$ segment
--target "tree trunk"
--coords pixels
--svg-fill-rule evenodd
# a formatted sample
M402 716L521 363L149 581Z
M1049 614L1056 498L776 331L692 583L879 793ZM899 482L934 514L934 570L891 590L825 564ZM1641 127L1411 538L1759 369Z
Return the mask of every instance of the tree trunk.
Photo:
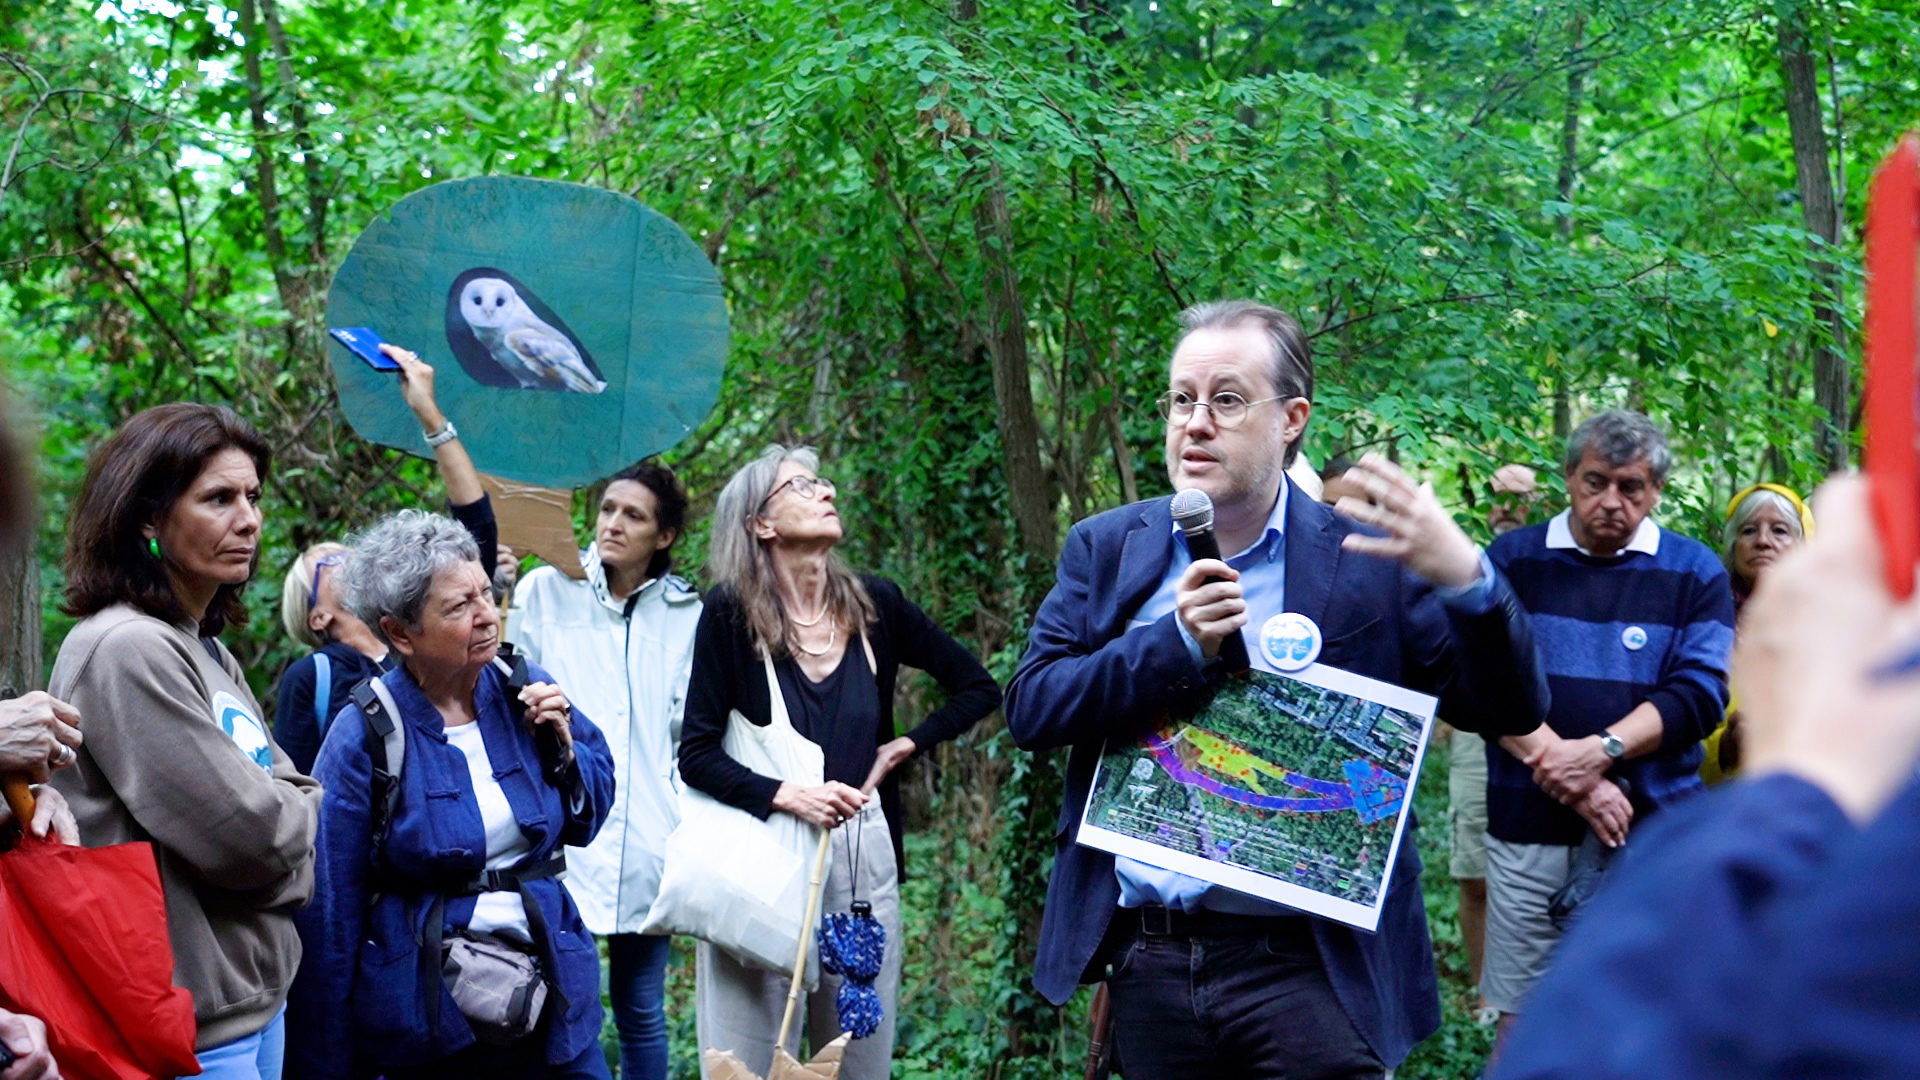
M1576 58L1568 70L1561 139L1561 158L1557 180L1558 201L1571 205L1578 176L1578 140L1586 67L1577 57L1583 47L1585 13L1575 15L1570 24L1570 52ZM1573 350L1570 346L1560 357L1553 383L1553 433L1557 440L1564 441L1571 431L1571 401L1566 363ZM1574 231L1574 220L1571 212L1559 216L1557 226L1563 242L1571 243Z
M12 697L43 687L42 620L39 566L30 541L18 546L17 550L0 549L0 697Z
M1822 113L1815 60L1808 43L1804 9L1796 7L1781 14L1777 31L1787 109L1804 227L1823 241L1809 257L1815 281L1813 296L1815 321L1821 326L1812 339L1814 392L1816 403L1825 416L1816 440L1816 449L1823 466L1830 471L1846 468L1849 458L1850 398L1850 369L1843 350L1844 328L1838 305L1838 274L1826 253L1836 241L1836 216L1832 180L1832 167Z
M1037 575L1049 571L1056 553L1053 499L1039 453L1041 430L1032 396L1025 314L1012 254L1012 228L1002 175L997 163L987 165L988 189L974 208L976 238L985 273L986 345L991 356L996 404L996 423L1003 447L1004 463L1020 543Z

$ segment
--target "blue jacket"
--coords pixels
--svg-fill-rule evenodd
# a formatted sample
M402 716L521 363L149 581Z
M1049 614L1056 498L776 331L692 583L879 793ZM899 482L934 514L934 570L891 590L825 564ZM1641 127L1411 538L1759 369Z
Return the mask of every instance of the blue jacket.
M351 704L335 716L313 773L325 787L317 842L315 899L295 917L305 954L289 1000L287 1061L291 1076L331 1079L353 1076L357 1066L379 1068L425 1064L472 1045L476 1038L438 977L421 986L419 943L428 912L441 888L475 878L485 867L486 839L465 756L447 741L440 714L403 668L383 676L407 727L400 796L385 848L391 868L380 881L369 882L371 764L362 710ZM482 736L499 782L533 850L515 869L539 865L565 845L584 846L598 833L614 797L614 773L603 735L576 709L571 728L583 791L578 810L542 777L537 746L521 720L522 707L506 698L504 678L491 665L483 670L474 695ZM598 952L561 880L549 878L526 885L546 917L546 940L537 943L568 1006L550 1022L546 1061L569 1062L598 1039L602 1026ZM446 932L465 927L473 914L474 896L446 899L443 924ZM440 995L438 1031L427 1029L427 994ZM552 681L545 671L532 667L534 681ZM380 894L369 908L369 890Z
M1192 659L1171 613L1152 624L1127 633L1129 617L1159 587L1174 557L1169 498L1119 508L1076 524L1063 547L1056 585L1035 616L1029 647L1007 693L1006 714L1013 737L1026 750L1072 746L1034 983L1052 1003L1065 1003L1079 983L1099 978L1092 966L1120 898L1111 854L1075 845L1073 835L1104 740L1138 738L1167 710L1192 713L1210 694L1207 673ZM1286 522L1285 608L1311 617L1324 631L1320 663L1440 695L1442 716L1463 729L1515 735L1533 730L1547 714L1548 696L1526 617L1504 581L1496 576L1492 609L1467 616L1444 608L1429 586L1390 560L1342 553L1341 538L1358 527L1295 489L1289 493ZM1367 934L1328 920L1314 920L1315 937L1332 987L1355 1027L1390 1068L1440 1024L1437 986L1420 885L1421 864L1410 833L1402 844L1377 933Z
M1730 784L1662 814L1633 838L1620 865L1561 945L1493 1073L1501 1080L1607 1080L1648 1077L1670 1080L1756 1080L1791 1077L1887 1078L1920 1076L1920 784L1911 785L1865 830L1855 827L1825 793L1796 777L1774 776Z

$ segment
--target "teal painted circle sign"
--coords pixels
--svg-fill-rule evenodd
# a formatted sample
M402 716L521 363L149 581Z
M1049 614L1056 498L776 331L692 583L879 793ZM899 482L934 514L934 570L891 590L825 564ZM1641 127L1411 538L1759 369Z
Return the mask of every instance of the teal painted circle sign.
M592 484L647 456L669 449L700 425L717 399L728 348L728 316L718 273L699 247L671 220L624 195L578 184L512 177L485 177L438 183L407 196L365 228L335 276L328 298L328 328L369 328L383 340L413 350L435 368L435 395L481 472L526 483L567 488ZM377 371L330 336L330 361L346 418L365 439L429 457L419 423L400 397L393 373Z

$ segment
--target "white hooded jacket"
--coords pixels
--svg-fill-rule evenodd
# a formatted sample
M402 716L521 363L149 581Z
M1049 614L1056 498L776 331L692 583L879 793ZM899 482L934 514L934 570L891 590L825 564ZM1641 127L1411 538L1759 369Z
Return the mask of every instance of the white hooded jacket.
M568 849L566 885L591 933L635 933L643 924L660 885L665 841L679 821L677 753L696 628L703 605L690 583L671 574L648 581L622 601L611 597L596 549L590 546L581 556L587 580L574 581L548 565L534 569L517 586L504 637L553 676L568 698L604 732L616 768L616 797L605 825L589 847Z

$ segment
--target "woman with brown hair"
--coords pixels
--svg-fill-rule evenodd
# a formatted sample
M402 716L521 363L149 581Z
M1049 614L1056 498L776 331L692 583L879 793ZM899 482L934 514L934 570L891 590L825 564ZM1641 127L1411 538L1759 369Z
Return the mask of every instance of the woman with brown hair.
M832 482L819 476L813 450L775 445L734 474L716 502L708 567L714 582L697 626L679 762L686 784L759 817L785 812L833 832L822 910L841 911L865 901L887 931L886 955L875 985L885 1014L876 1032L849 1045L841 1073L850 1080L879 1080L889 1074L902 945L898 890L901 816L894 770L912 756L964 732L1001 703L1000 689L977 659L883 577L853 574L834 550L843 534ZM788 987L788 976L751 969L704 941L697 959L699 1045L734 1051L756 1073L767 1073ZM806 786L755 773L726 752L727 725L741 720L762 727L773 722L776 704L798 733L822 747L825 782ZM896 735L892 699L900 665L924 669L940 683L949 700L906 735ZM841 977L823 973L787 1049L794 1052L803 1026L817 1049L841 1033L835 1002Z
M278 1080L282 1065L284 1001L301 957L291 911L311 897L320 787L300 772L272 740L242 670L217 635L247 618L241 594L257 568L262 524L259 502L271 451L252 427L227 408L176 403L137 413L93 454L68 524L66 611L82 618L62 644L52 675L53 694L74 704L88 720L77 766L54 781L72 805L86 846L152 840L165 896L177 984L194 995L201 1075L226 1080Z

